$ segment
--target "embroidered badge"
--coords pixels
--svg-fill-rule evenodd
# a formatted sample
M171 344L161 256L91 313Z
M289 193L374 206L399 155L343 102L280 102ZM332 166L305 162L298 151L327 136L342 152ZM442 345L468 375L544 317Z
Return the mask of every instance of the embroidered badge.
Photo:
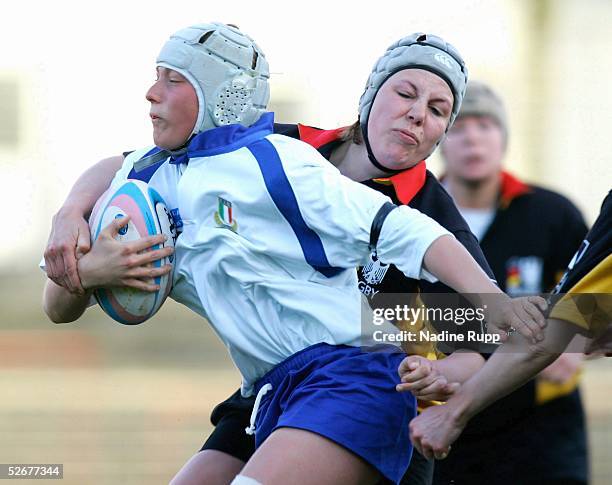
M538 293L542 291L542 280L543 260L535 256L528 256L526 257L513 257L508 260L506 267L506 292L512 297Z
M214 216L215 221L218 227L223 227L237 233L237 223L233 216L232 203L218 196L218 209Z
M372 251L369 262L363 267L362 271L362 275L366 283L371 285L375 285L381 283L385 276L389 268L389 264L385 264L380 261L377 257L376 253Z

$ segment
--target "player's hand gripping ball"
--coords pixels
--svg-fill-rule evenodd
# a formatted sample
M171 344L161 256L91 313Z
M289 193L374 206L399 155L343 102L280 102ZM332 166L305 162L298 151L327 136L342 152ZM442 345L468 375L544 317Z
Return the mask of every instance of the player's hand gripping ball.
M163 245L154 246L150 249L158 249L162 247L173 246L176 235L173 230L172 218L162 197L146 183L138 180L128 180L121 184L111 186L100 198L94 207L89 221L93 245L102 230L118 217L130 216L128 224L121 228L116 238L122 242L131 242L147 236L163 234L168 237ZM169 294L172 284L172 272L155 278L155 284L159 286L159 290L152 292L126 287L100 288L95 290L94 295L101 308L113 319L123 324L132 325L144 322L157 312ZM161 267L173 261L172 255L150 263L155 267Z

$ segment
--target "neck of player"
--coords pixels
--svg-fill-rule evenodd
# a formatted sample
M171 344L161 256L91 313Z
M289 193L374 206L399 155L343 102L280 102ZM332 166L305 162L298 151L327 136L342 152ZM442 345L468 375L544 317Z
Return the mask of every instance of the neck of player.
M456 204L460 207L474 209L489 209L496 207L500 186L499 172L492 176L475 181L464 179L453 175L449 173L446 177L445 185Z
M369 159L365 144L357 144L351 141L346 141L333 150L330 160L339 170L343 175L355 181L361 182L367 180L389 177L389 174L379 170L372 163Z

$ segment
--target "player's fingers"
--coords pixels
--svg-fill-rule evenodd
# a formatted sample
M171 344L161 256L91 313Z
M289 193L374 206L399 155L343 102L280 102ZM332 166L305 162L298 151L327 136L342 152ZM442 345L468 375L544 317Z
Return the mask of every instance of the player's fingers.
M143 265L148 264L169 256L175 251L172 247L166 247L164 248L158 249L150 251L146 251L138 255L135 261L137 265Z
M83 294L84 292L79 279L77 269L77 264L75 254L75 246L66 244L61 246L61 262L58 266L58 269L62 272L61 277L63 280L63 286L70 292L76 294Z
M57 281L58 279L58 273L56 267L56 261L55 248L49 248L45 253L45 266L46 272L48 277L57 284L61 284Z
M49 274L47 275L49 279L59 286L62 286L63 282L63 279L54 277L55 276L50 276Z
M545 312L548 308L548 304L546 300L542 297L538 296L530 296L529 298L528 296L528 301L535 305L539 308L541 312Z
M448 383L447 388L447 392L452 395L453 394L457 392L461 386L461 383L457 382L451 382L453 383Z
M415 451L416 449L419 453L420 454L425 457L425 452L422 446L420 439L412 439L412 441Z
M447 383L445 378L441 376L438 376L431 374L412 382L405 382L410 388L410 390L416 393L420 393L421 390L433 385L436 381L440 380L441 388Z
M154 278L162 276L169 273L173 266L168 264L160 267L146 267L140 266L133 269L129 271L128 276L132 278L144 279L147 278Z
M63 275L57 276L52 280L54 281L59 285L65 289L67 290L69 289L69 285L66 279L65 274L61 274Z
M448 455L450 452L451 447L450 446L444 449L435 449L434 451L434 455L435 459L440 460L446 459Z
M515 313L510 316L510 326L514 328L529 341L535 343L537 342L536 337L536 325L534 324L531 326L527 323Z
M412 387L411 389L412 384L405 384L401 383L396 385L396 391L399 392L412 392Z
M64 246L60 244L50 244L47 248L45 252L45 262L48 276L55 281L57 279L63 279L64 274L63 267L63 256Z
M101 231L101 235L103 233L108 236L115 238L123 227L127 226L130 220L129 214L124 216L115 218L112 222Z
M428 384L421 387L415 395L422 400L436 400L443 396L447 396L448 381L444 378L439 376Z
M420 453L428 460L430 460L434 458L434 454L432 449L428 442L421 438L420 443Z
M536 343L544 338L544 336L542 328L533 318L527 311L525 307L523 301L516 309L516 315L520 320L526 326L530 329L533 336L533 342ZM538 310L534 308L535 312Z
M412 420L409 425L409 430L410 438L415 448L419 453L427 458L427 452L423 444L423 437L416 424L416 420Z
M71 248L64 244L59 246L57 255L56 260L56 269L57 273L56 276L60 282L61 286L69 291L74 294L75 290L68 276L66 266L67 268L67 264L66 260L69 256Z
M539 305L529 300L525 302L524 308L525 312L530 316L532 320L536 322L540 328L544 328L546 325L546 320Z
M431 375L431 368L425 365L419 365L418 367L410 372L406 373L400 378L403 383L413 383L422 380Z
M422 389L433 384L436 379L445 379L440 376L430 375L418 380L411 382L404 382L400 383L402 391L410 391L416 394L420 394L421 389Z
M80 295L84 295L84 290L82 287L78 273L76 255L71 252L64 252L63 256L65 276L66 283L69 285L67 289L72 293Z
M159 285L149 282L150 280L143 280L136 278L127 278L122 280L122 284L128 287L133 288L147 292L154 292L160 289Z
M76 251L77 259L90 251L91 247L91 237L88 224L82 224L82 227L79 228L77 243Z
M129 243L130 248L136 252L144 251L156 245L161 245L167 240L167 236L160 234L159 235L149 236L144 237L133 242Z
M398 373L401 378L403 374L404 374L411 371L410 366L413 362L415 362L414 356L408 356L403 359L398 367Z
M460 383L456 382L450 383L447 382L437 394L441 397L437 399L439 400L446 400L450 398L460 387ZM436 400L433 396L433 392L430 397L425 397L422 399Z

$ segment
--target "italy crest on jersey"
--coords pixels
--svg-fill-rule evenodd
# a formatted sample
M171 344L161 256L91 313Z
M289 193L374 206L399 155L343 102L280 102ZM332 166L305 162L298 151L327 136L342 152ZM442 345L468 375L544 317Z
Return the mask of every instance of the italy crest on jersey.
M237 222L235 221L232 209L232 203L220 197L218 197L218 209L214 216L215 221L218 227L223 227L229 229L234 232L237 232Z

